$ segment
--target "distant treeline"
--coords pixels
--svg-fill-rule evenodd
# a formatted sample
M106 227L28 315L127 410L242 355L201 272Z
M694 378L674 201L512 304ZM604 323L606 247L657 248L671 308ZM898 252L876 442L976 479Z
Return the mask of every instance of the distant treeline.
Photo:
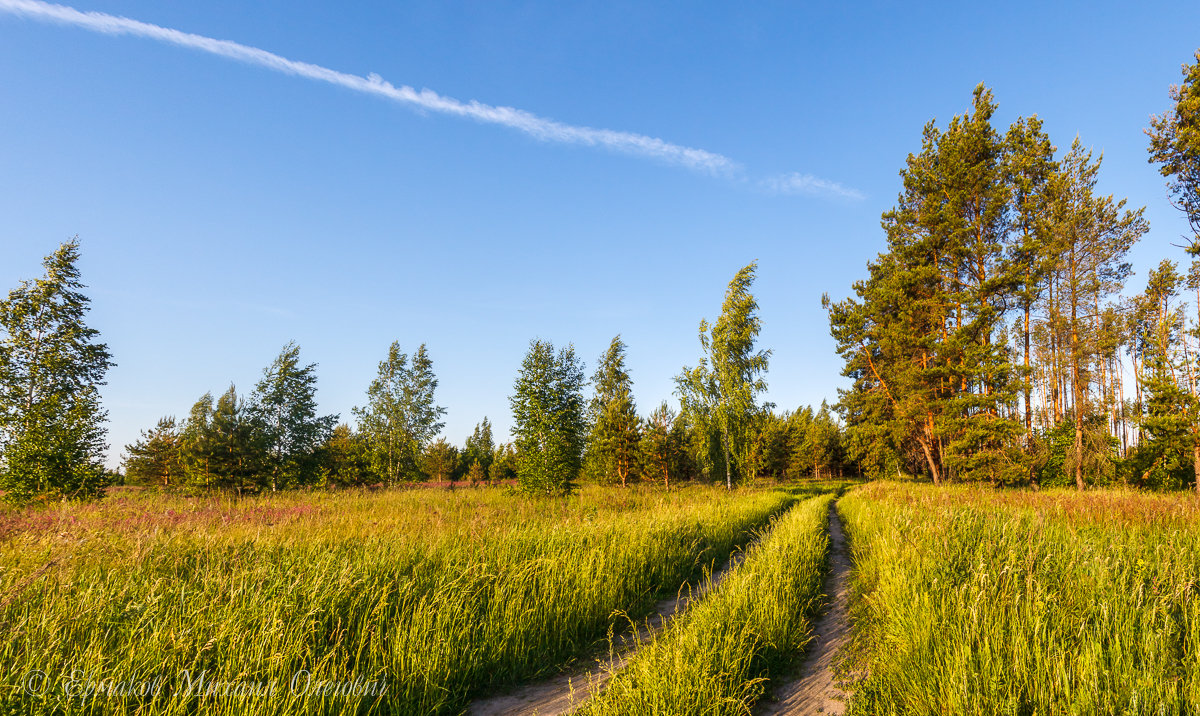
M1151 121L1149 155L1167 179L1172 202L1186 215L1193 233L1186 249L1193 261L1185 270L1167 259L1149 273L1144 290L1130 297L1121 294L1132 272L1127 253L1149 230L1142 211L1097 191L1101 162L1076 139L1066 152L1058 152L1036 117L1019 119L1005 130L992 125L995 102L982 85L976 89L972 109L940 128L931 122L925 126L920 151L907 157L897 206L882 215L888 249L868 264L869 276L853 285L854 296L837 303L825 298L833 333L853 386L841 396L848 454L870 475L923 474L934 481L983 480L998 484L1073 485L1120 483L1159 489L1200 485L1200 237L1200 51L1195 65L1184 65L1184 84L1171 90L1174 108Z
M424 344L409 356L394 342L366 391L365 405L353 409L354 426L317 412L317 364L304 364L297 344L287 343L247 396L232 386L217 398L206 392L184 418L165 417L124 450L123 473L111 473L102 466L106 415L99 403L99 389L112 362L108 349L84 321L89 307L77 269L79 243L72 239L46 258L43 278L24 282L0 303L0 376L0 488L9 502L98 496L113 482L179 489L247 493L304 487L394 485L424 481L485 483L515 480L528 492L560 493L579 480L626 485L640 480L668 487L680 481L723 481L728 486L761 477L827 476L847 469L839 422L827 405L778 415L759 401L770 352L754 348L760 325L751 288L756 264L742 268L729 285L722 314L712 325L700 321L701 360L676 377L679 410L664 402L643 418L636 409L621 337L614 338L589 383L572 345L557 351L549 342L533 340L517 374L510 400L514 425L511 442L497 444L486 416L460 448L441 436L445 409L436 403L437 376Z

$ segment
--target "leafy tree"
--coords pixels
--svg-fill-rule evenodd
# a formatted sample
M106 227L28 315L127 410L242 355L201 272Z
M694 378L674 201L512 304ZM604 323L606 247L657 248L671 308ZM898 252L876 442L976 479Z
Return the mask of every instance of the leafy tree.
M467 472L467 480L473 485L477 485L487 480L487 474L485 469L478 460L473 460Z
M401 351L397 341L390 346L387 359L380 363L378 376L368 387L368 405L353 410L368 447L373 467L386 483L393 484L402 479L417 480L421 478L419 459L424 448L445 424L439 419L447 411L435 403L434 393L438 384L424 343L411 358Z
M1189 252L1194 255L1200 254L1200 50L1196 51L1194 64L1182 66L1184 80L1182 84L1171 88L1170 95L1175 104L1171 111L1151 118L1151 128L1146 131L1150 138L1149 161L1159 164L1160 173L1170 180L1168 187L1173 204L1185 214L1193 233Z
M701 320L699 334L703 354L696 368L686 367L676 379L677 390L685 412L703 429L711 428L720 440L727 489L733 489L734 473L747 467L755 416L759 409L755 397L767 387L762 375L766 371L771 350L755 350L755 341L761 327L756 301L750 291L756 268L755 261L737 272L727 289L721 315L711 327L706 320Z
M83 293L78 271L79 243L76 238L63 244L44 260L45 277L23 282L0 303L0 485L8 501L21 502L39 495L55 497L91 497L101 495L108 476L101 463L104 449L106 412L100 406L99 387L112 363L107 346L97 341L99 333L84 323L90 301Z
M458 449L443 438L439 438L427 446L423 455L423 467L426 474L435 481L453 481L457 466L459 454Z
M339 416L318 416L316 401L316 363L300 366L299 347L290 341L267 369L251 396L251 412L261 428L267 447L271 489L309 484L316 480L318 472L317 451L328 438Z
M126 446L126 456L124 464L127 481L133 484L148 484L166 487L180 484L184 477L184 467L182 457L182 435L173 415L159 420L155 428L141 431L141 437L136 443Z
M568 491L581 466L581 457L586 428L582 390L586 383L583 364L576 356L573 346L569 345L556 353L549 341L533 340L522 364L510 400L514 421L513 433L517 450L516 473L522 489L528 492L557 493Z
M624 488L637 468L639 436L639 420L632 394L632 383L625 365L625 347L619 335L613 338L592 379L596 391L589 408L592 426L588 441L586 461L590 473L602 481L611 482L619 481Z
M318 452L319 472L322 482L327 485L356 486L368 484L373 478L366 444L360 436L354 433L348 424L338 424L330 433L324 444Z

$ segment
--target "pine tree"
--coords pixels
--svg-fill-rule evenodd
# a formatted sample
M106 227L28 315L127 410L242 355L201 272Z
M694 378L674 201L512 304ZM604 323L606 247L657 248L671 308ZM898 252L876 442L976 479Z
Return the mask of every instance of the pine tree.
M1185 320L1183 308L1177 302L1184 279L1173 262L1165 260L1149 276L1147 287L1139 303L1140 340L1144 347L1145 365L1143 385L1146 395L1146 414L1142 420L1147 436L1139 452L1149 453L1150 462L1138 479L1139 484L1174 485L1183 471L1191 471L1190 478L1200 484L1200 404L1194 390L1194 359L1186 353ZM1169 475L1168 479L1151 479L1154 473Z
M767 388L762 375L766 372L771 350L755 350L755 342L761 327L757 303L750 291L755 275L756 261L736 272L727 289L721 315L711 327L706 320L701 320L699 334L703 354L697 368L685 367L675 382L685 412L701 430L711 433L719 441L727 489L732 489L736 472L744 471L748 463L754 419L759 409L755 397Z
M464 458L468 465L478 463L485 472L492 464L496 450L492 433L492 427L489 419L485 416L481 423L476 425L472 434L466 441L464 448Z
M85 324L90 301L83 293L78 271L79 243L73 238L44 260L44 278L23 282L0 303L0 486L10 502L22 502L39 495L51 497L92 497L101 495L108 478L102 464L106 413L100 406L99 387L112 363L107 346L96 341L100 333Z
M677 415L664 401L645 421L641 434L639 446L641 461L644 467L646 479L654 480L661 479L665 488L670 489L671 476L678 474L684 448L682 431L677 420Z
M288 342L274 361L264 372L251 397L251 411L261 427L267 447L271 489L310 484L318 478L317 451L327 440L338 419L338 415L318 416L316 401L316 364L300 366L299 347L293 342Z
M583 365L570 345L555 353L553 345L547 341L533 340L522 364L510 400L514 421L513 433L517 450L516 473L522 489L528 492L556 494L568 491L579 472L586 430L585 407L582 391L586 383Z
M1170 96L1175 104L1171 112L1152 117L1151 128L1146 131L1151 140L1149 161L1160 165L1160 173L1171 181L1168 185L1172 203L1185 214L1193 234L1189 251L1193 255L1200 254L1200 50L1196 51L1194 64L1182 66L1184 78L1183 84L1171 87Z
M410 361L397 342L390 346L387 359L380 363L378 376L368 387L368 404L353 411L359 422L359 428L368 446L374 469L387 484L394 484L400 480L417 480L421 478L419 459L424 448L445 425L439 418L446 413L445 408L436 405L434 393L438 384L424 344L420 346Z
M458 449L443 438L439 438L425 448L422 458L424 472L435 482L448 481L453 482L459 455Z
M169 416L159 420L154 429L141 431L141 438L133 444L126 446L124 464L127 482L134 484L145 484L169 487L180 484L184 476L184 468L182 458L182 437L174 416Z
M1112 196L1098 197L1095 191L1100 164L1076 139L1051 183L1054 250L1061 256L1057 269L1066 332L1064 353L1070 383L1075 436L1072 468L1077 489L1084 490L1084 441L1087 417L1091 409L1089 386L1093 382L1092 369L1101 346L1095 331L1102 303L1121 290L1132 269L1125 257L1137 240L1149 230L1143 216L1144 208L1133 211L1124 210L1125 200L1115 201Z
M591 474L602 481L611 482L619 481L623 488L636 471L637 464L640 423L632 394L632 383L625 365L625 347L619 335L612 339L609 347L601 359L592 380L595 387L595 393L589 407L592 427L588 439L586 460Z

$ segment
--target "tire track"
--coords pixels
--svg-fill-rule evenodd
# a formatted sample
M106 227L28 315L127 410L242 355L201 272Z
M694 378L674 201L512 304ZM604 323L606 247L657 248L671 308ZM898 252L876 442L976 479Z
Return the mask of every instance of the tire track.
M764 699L756 711L759 716L804 716L813 715L830 716L845 713L848 694L834 681L834 658L847 642L850 634L848 614L851 564L840 519L837 513L835 501L831 507L829 522L830 545L829 570L824 580L823 589L829 600L827 608L813 625L814 638L796 677L779 685L772 693L772 698Z

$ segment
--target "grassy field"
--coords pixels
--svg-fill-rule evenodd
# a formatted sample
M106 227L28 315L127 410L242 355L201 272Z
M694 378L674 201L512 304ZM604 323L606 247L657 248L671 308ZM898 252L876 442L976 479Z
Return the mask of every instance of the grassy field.
M883 483L854 490L839 505L849 533L856 570L854 663L868 674L856 687L854 714L1190 714L1200 705L1200 503L1193 495L1152 495L1130 492L997 492L982 488L941 488Z
M567 499L528 499L493 490L291 494L240 500L129 495L90 505L0 513L0 664L5 672L0 708L11 713L103 712L284 714L289 713L455 713L481 690L554 671L573 658L594 650L625 612L635 618L655 602L727 556L799 497L784 491L759 490L728 493L719 488L691 487L670 492L589 488Z
M826 530L832 494L809 499L778 519L772 530L749 551L744 562L709 596L670 626L662 636L636 654L627 666L612 678L606 690L580 709L581 716L627 716L657 714L746 714L762 694L767 677L800 654L810 635L808 616L819 603L822 571L828 546Z

